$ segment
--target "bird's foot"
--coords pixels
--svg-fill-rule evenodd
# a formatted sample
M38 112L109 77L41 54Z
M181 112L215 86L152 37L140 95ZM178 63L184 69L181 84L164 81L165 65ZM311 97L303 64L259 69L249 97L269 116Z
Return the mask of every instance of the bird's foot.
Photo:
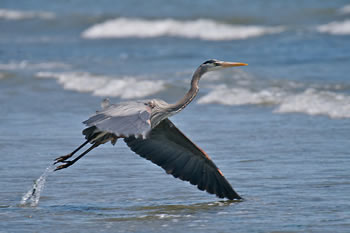
M66 168L70 166L75 162L72 161L60 161L61 163L65 163L61 165L56 167L56 169L54 171L60 170ZM56 161L55 165L57 163Z
M54 164L56 164L60 162L63 162L69 158L73 156L72 155L70 152L69 154L59 157L54 160L55 161Z

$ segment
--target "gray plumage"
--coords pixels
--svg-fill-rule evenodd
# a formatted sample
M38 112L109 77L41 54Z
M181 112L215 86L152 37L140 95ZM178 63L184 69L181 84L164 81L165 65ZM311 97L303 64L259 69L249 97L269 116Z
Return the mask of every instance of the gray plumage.
M133 102L128 102L117 104L113 104L109 105L102 110L98 112L87 120L83 122L87 127L96 126L97 130L103 132L103 131L115 134L118 137L126 137L133 136L146 138L146 135L150 132L151 128L151 124L150 120L151 114L151 108L148 106L147 101L137 101Z
M134 152L160 166L169 174L171 174L175 177L185 181L189 181L191 184L196 185L201 190L205 190L212 194L216 194L219 198L240 199L240 196L234 191L229 183L222 174L206 153L189 140L169 119L165 119L151 131L149 138L145 139L136 138L132 136L124 139L127 144Z

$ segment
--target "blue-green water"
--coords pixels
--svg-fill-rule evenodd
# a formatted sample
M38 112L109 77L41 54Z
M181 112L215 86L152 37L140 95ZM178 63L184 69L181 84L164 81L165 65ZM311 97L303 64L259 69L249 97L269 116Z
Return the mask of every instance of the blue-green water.
M348 1L154 1L44 1L4 1L0 3L0 232L303 232L348 232L350 227L350 169L349 150L350 108L350 9ZM238 193L245 198L243 202L230 202L218 199L187 183L166 175L162 169L134 154L120 141L114 146L107 144L96 149L70 168L49 174L38 207L20 206L21 198L56 157L66 154L83 142L81 122L100 108L100 101L107 96L114 102L158 97L173 103L186 92L192 72L200 63L211 58L249 63L247 67L209 73L200 82L201 90L196 100L172 120L183 132L208 153Z

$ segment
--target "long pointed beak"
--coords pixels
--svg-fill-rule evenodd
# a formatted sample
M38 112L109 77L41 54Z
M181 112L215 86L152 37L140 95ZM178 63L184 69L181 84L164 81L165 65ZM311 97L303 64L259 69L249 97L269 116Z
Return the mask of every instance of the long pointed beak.
M227 68L225 67L231 67L242 66L246 66L249 64L237 62L222 62L221 61L220 66Z

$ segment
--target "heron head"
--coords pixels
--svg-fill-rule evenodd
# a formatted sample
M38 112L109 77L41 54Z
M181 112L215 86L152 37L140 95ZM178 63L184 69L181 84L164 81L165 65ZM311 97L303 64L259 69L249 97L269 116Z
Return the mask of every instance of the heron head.
M218 70L224 68L240 66L245 66L249 64L237 62L229 62L221 61L214 59L210 59L212 60L208 60L203 63L202 63L200 67L203 69L205 69L206 72L211 71Z

